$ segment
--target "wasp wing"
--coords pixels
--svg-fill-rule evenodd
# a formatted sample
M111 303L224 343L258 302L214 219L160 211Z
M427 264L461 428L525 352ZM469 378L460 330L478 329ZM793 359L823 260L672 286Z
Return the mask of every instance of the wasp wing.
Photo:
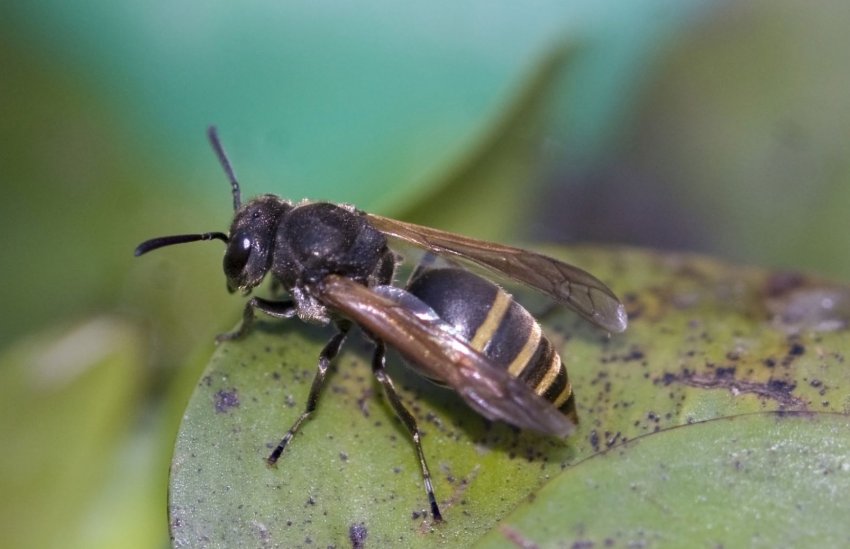
M320 294L323 302L344 316L354 321L372 335L395 348L407 360L417 365L422 373L451 387L474 409L483 416L492 420L501 420L521 428L559 436L568 436L576 426L570 419L526 385L495 365L453 332L452 327L434 315L423 314L389 294L380 295L374 291L345 277L331 275L323 281ZM399 288L393 289L415 299Z
M550 257L522 249L475 239L469 237L371 214L365 214L371 223L379 230L390 236L437 254L457 256L544 292L557 301L570 307L591 322L611 332L619 333L627 328L627 317L624 306L607 286L588 272Z

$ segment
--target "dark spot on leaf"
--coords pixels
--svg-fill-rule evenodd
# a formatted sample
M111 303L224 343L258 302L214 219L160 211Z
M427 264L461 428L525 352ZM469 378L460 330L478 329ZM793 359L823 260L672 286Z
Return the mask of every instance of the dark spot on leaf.
M595 429L593 430L592 430L589 437L589 441L594 450L595 451L599 451L599 437L598 433Z
M606 446L609 448L617 444L621 436L620 432L613 433L606 432L605 434L606 442Z
M368 403L371 399L373 395L372 390L367 388L361 394L357 401L358 408L363 416L367 418L370 416L369 412Z
M715 369L715 377L719 379L734 379L736 371L736 367L732 366L730 367L723 367Z
M768 387L771 391L789 394L795 389L797 383L784 381L782 380L772 379L768 381Z
M626 362L631 361L636 361L641 360L645 357L645 353L641 350L635 347L634 346L626 356L625 359Z
M262 545L268 545L271 540L271 535L267 527L263 524L257 521L252 521L252 525Z
M365 545L365 541L368 536L368 531L364 523L350 525L349 532L349 539L351 542L353 549L362 549Z
M215 409L217 413L226 413L232 408L238 408L240 403L238 395L238 391L234 388L227 390L219 390L215 396Z
M805 354L805 348L802 344L794 342L791 346L788 352L789 355L794 356L799 356Z

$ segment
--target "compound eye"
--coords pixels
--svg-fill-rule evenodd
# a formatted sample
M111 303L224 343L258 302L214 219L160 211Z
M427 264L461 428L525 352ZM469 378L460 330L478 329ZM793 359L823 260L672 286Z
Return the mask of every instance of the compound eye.
M253 246L252 240L246 233L237 232L230 240L224 259L224 267L225 273L229 279L233 279L238 278L247 264L250 257Z

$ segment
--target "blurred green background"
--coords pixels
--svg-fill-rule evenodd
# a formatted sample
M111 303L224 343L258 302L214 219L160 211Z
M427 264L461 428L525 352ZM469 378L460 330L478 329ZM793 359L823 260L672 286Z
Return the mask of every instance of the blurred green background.
M0 545L11 547L151 547L167 543L165 503L170 450L183 407L213 347L212 337L234 325L243 301L224 292L220 243L196 244L133 260L132 249L143 239L164 234L227 229L231 213L228 185L203 135L207 125L215 122L247 195L264 193L352 202L363 209L503 241L594 242L699 251L741 262L850 279L846 237L850 232L850 123L849 4L842 2L747 1L726 3L665 1L541 2L498 6L480 1L429 3L427 7L376 1L347 5L330 2L88 2L6 2L0 5L0 217L3 235L0 344L0 424L6 443L0 462Z

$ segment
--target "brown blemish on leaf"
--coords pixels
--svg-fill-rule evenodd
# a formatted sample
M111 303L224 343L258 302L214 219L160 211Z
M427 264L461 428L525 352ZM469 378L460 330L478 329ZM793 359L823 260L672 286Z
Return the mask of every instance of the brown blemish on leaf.
M238 408L240 404L238 392L235 388L228 390L219 390L215 395L215 409L217 413L226 413L232 408Z
M259 541L262 546L268 546L272 540L272 537L270 532L266 525L256 520L252 520L251 525L253 528Z
M701 389L727 389L735 395L744 394L752 394L778 402L782 406L798 408L805 408L807 402L791 394L796 387L796 382L776 379L769 379L767 383L735 379L735 368L719 368L714 371L714 375L709 375L702 373L698 373L685 369L681 374L667 373L657 382L667 385L677 383Z
M540 546L534 542L528 539L515 529L507 525L501 525L499 528L499 532L504 536L507 541L511 543L516 547L523 549L536 549Z
M598 452L600 448L599 443L599 437L598 433L595 429L590 432L589 438L589 442L594 451L594 452Z
M610 448L616 445L620 442L624 442L625 439L621 440L622 433L618 431L614 433L607 431L604 434L604 440L606 448Z
M372 399L374 394L371 388L368 387L363 389L359 398L357 398L357 404L360 411L364 418L368 418L370 416L368 402Z
M454 489L450 497L441 504L441 508L447 510L460 503L460 504L464 503L463 497L471 485L477 477L481 467L480 464L476 464L469 474L460 479L459 482L452 482Z
M365 541L368 536L368 530L363 522L356 524L352 524L349 528L349 539L351 542L352 549L362 549L365 545Z

